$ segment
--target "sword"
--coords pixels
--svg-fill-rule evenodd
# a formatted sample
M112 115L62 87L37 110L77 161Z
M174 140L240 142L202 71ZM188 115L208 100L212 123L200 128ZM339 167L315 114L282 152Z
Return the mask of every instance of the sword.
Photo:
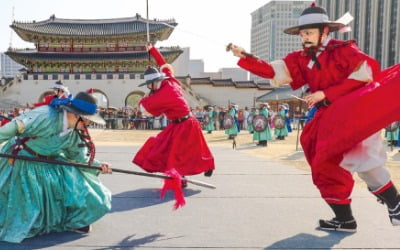
M0 157L5 158L9 158L22 160L29 161L45 163L57 165L66 165L80 168L102 170L102 168L97 166L92 166L84 164L78 163L68 162L51 159L37 158L33 157L29 157L20 155L16 155L0 153ZM150 177L154 178L167 179L172 179L174 178L168 176L134 171L114 168L112 168L112 171L115 172L136 175ZM208 183L196 180L189 179L186 177L181 178L194 185L205 187L205 188L216 189L216 186L213 185Z
M255 55L254 54L243 51L241 54L245 55L245 56L254 58L258 59L259 58ZM228 52L232 50L232 48L233 44L231 43L229 43L226 47L226 51Z

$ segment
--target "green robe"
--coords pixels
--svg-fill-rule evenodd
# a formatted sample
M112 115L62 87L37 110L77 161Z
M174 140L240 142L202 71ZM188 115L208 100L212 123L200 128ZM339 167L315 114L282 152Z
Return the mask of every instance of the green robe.
M390 131L386 130L385 132L385 136L387 141L398 141L399 135L399 128L397 128L393 131Z
M248 131L251 132L249 133L254 132L254 130L252 122L248 124ZM251 111L249 115L249 116L253 116L253 118L255 114L256 116L256 112L255 111Z
M214 125L214 110L213 112L212 110L207 113L207 114L209 118L209 122L206 126L205 129L208 131L213 131L215 130Z
M7 158L0 158L0 241L5 241L18 243L27 238L52 232L60 232L83 227L91 224L107 213L111 207L111 193L99 180L97 170L86 170L64 165L54 165L18 160L11 166ZM56 160L69 161L87 164L88 158L86 148L77 146L82 143L76 131L72 130L65 134L60 134L63 130L64 111L47 106L42 106L16 118L24 123L26 129L19 136L20 138L35 137L26 142L26 145L39 154L51 157ZM1 149L2 153L10 154L13 150L9 147L14 144L16 132L11 133L2 127L0 131L0 143L6 142ZM22 149L18 154L24 156L35 157ZM97 160L92 165L100 165ZM9 123L17 123L13 121Z
M232 136L236 136L238 133L238 129L235 121L233 119L233 124L231 128L225 130L225 134ZM228 114L232 116L234 118L236 114L236 113L234 108L233 108L229 110Z
M267 123L267 126L265 130L260 132L254 131L253 138L254 141L259 141L272 140L271 130L270 127L269 123ZM268 119L269 115L268 111L266 108L262 108L264 109L260 110L259 115L263 115L264 116Z
M288 136L288 132L286 124L282 129L279 129L275 128L275 136ZM283 110L282 110L277 113L283 117L286 117L285 111Z

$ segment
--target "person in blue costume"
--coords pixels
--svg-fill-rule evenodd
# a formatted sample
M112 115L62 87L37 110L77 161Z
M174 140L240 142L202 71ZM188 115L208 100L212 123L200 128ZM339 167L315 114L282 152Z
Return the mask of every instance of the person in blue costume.
M293 132L292 131L291 121L289 116L290 108L289 104L285 103L282 105L284 106L285 116L285 121L288 132L289 133Z
M100 181L98 175L100 171L89 169L81 169L65 165L55 165L16 159L0 158L0 241L19 243L25 239L53 232L73 231L81 233L89 233L92 224L107 213L111 207L111 193ZM110 165L94 160L94 146L87 131L87 126L92 122L104 124L104 120L97 115L96 97L84 92L79 92L75 98L54 99L52 104L39 107L17 117L0 129L0 144L5 142L0 151L0 153L70 162L101 166L103 173L111 173Z
M238 133L240 133L240 127L239 120L238 115L239 117L238 113L239 115L239 105L235 104L237 105L234 105L234 109L235 113L234 119L236 124Z

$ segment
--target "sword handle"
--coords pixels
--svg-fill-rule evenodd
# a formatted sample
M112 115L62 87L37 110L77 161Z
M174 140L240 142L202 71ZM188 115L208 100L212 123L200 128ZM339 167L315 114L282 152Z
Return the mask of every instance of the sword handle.
M241 54L247 56L245 57L249 57L257 59L259 58L255 55L254 54L243 51L242 53L241 51ZM234 44L230 43L226 46L226 51L228 52L232 50L233 45Z

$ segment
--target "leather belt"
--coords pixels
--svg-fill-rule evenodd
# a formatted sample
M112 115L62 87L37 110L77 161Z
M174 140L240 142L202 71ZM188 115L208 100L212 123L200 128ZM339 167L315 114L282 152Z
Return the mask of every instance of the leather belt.
M25 145L24 144L23 150L24 150L33 155L39 158L50 159L51 159L54 157L42 155L37 153L38 152L33 151L32 149Z
M190 113L185 116L178 118L179 119L170 120L171 123L179 123L184 121L191 117L191 113Z

